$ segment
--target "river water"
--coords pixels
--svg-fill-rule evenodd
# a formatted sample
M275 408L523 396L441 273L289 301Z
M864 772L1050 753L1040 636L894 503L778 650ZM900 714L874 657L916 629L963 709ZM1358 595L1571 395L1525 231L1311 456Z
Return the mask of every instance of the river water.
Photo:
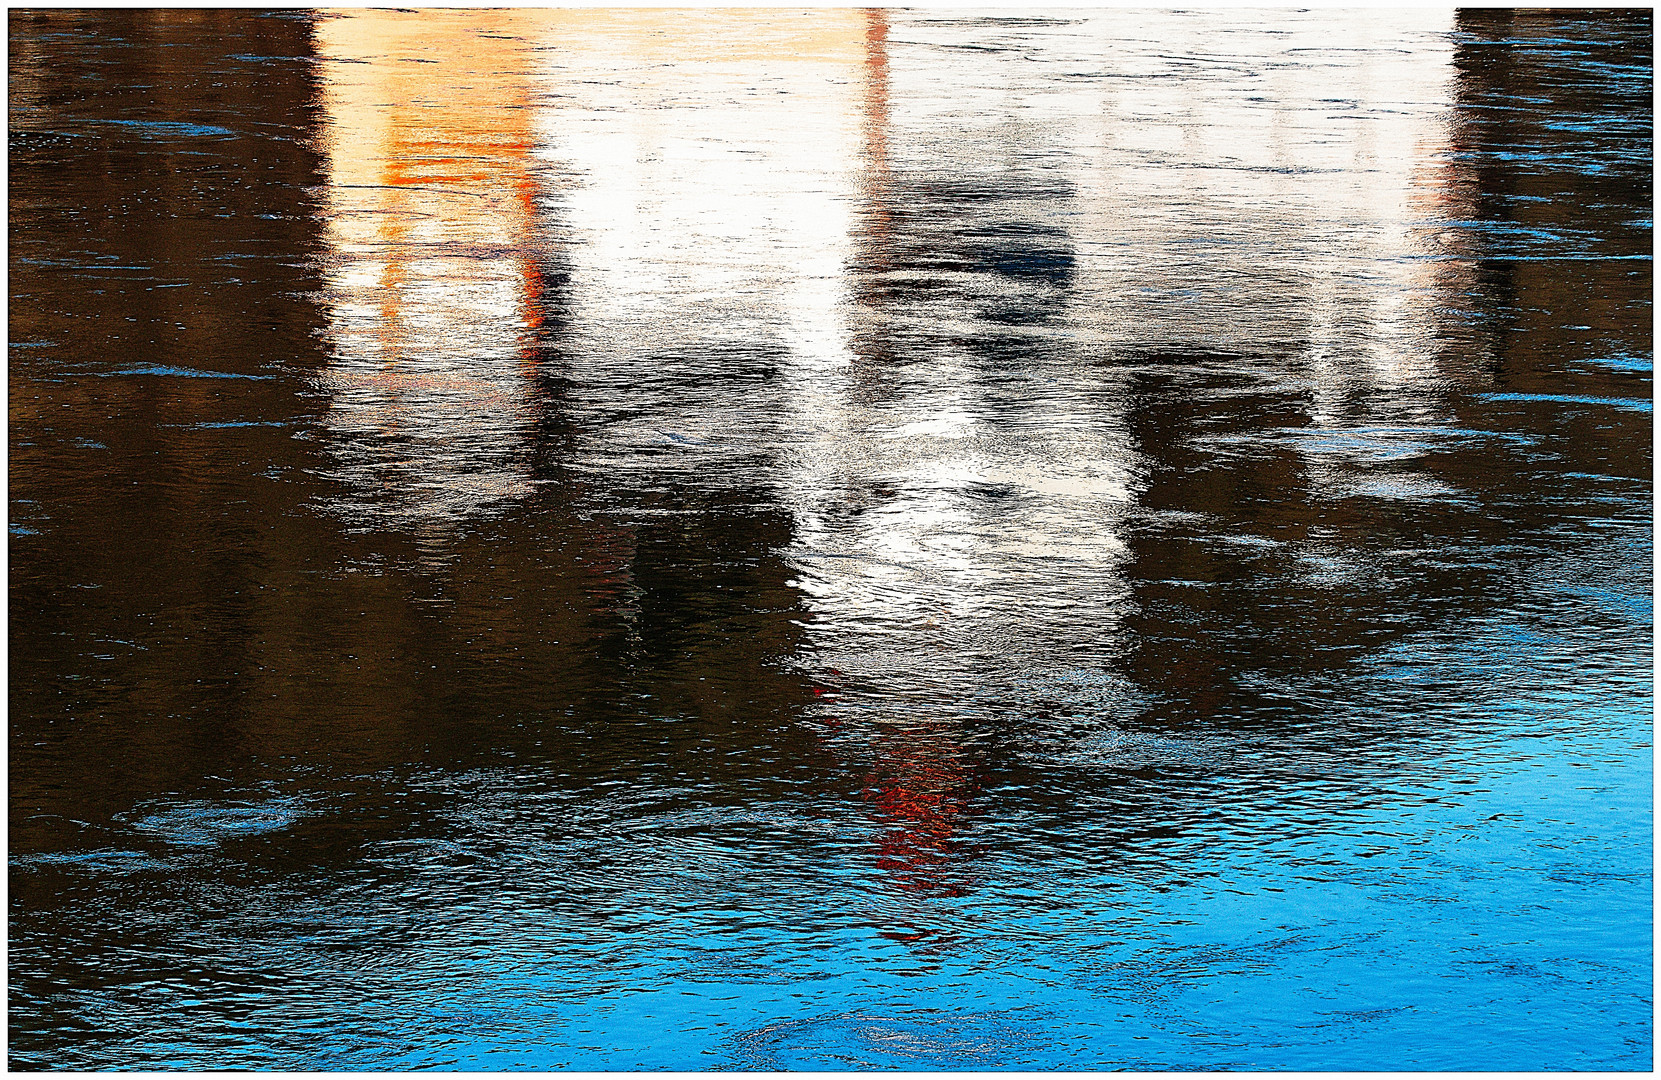
M1652 1065L1652 13L1353 12L447 11L110 11L9 13L10 788L9 1054L14 1069L1637 1069Z

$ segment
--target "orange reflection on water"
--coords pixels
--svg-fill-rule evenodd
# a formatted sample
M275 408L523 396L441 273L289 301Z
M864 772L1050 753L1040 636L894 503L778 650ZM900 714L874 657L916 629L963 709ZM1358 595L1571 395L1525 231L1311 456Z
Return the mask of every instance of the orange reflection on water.
M328 420L347 448L338 470L350 493L336 509L361 525L412 524L450 520L528 489L520 451L529 399L520 357L536 323L541 290L529 67L525 12L360 12L320 21L317 32L329 129L330 182L325 210L329 251L327 303L333 360L322 381L335 400Z

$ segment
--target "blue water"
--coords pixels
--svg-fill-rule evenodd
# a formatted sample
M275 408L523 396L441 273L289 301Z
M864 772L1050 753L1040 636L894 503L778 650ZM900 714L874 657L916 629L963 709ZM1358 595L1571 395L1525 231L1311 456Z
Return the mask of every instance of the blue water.
M269 379L273 376L254 375L240 373L212 371L172 365L151 364L117 371L96 373L102 377L143 375L200 378L252 379Z

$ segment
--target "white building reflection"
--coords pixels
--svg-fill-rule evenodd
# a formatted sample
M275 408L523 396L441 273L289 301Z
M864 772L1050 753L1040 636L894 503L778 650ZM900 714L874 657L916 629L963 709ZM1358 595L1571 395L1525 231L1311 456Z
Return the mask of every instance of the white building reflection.
M1111 673L1129 601L1127 527L1160 449L1133 441L1137 370L1211 364L1304 401L1313 437L1291 440L1305 460L1303 499L1343 498L1377 465L1411 459L1441 415L1437 388L1473 376L1445 345L1463 266L1442 247L1445 220L1465 213L1446 196L1451 12L1283 13L1268 30L1252 18L1100 11L1059 19L819 11L356 12L320 25L331 141L329 304L335 359L326 375L346 516L364 526L440 531L520 497L536 482L526 451L535 399L527 364L558 364L573 498L621 519L693 511L703 496L784 506L795 521L790 555L811 611L809 663L839 684L836 718L859 725L903 790L882 805L920 808L909 851L946 843L976 719L1021 714L1035 746L1066 746L1072 728L1132 706ZM561 276L558 332L535 325L556 233ZM1422 498L1435 486L1396 485L1370 493Z
M1049 374L1005 356L996 393L976 389L990 360L964 345L1003 325L1020 356L1067 349L1067 358L1190 350L1304 360L1317 424L1345 424L1355 391L1445 382L1448 263L1438 246L1450 73L1449 12L1303 14L1264 29L1224 18L1102 11L1071 19L910 17L893 33L880 12L395 12L363 11L319 23L331 141L329 310L336 360L326 377L352 502L365 523L455 520L526 491L521 428L530 404L519 364L534 322L555 205L571 268L565 355L577 357L596 467L632 467L642 446L749 446L784 437L805 507L843 469L857 478L915 473L911 494L996 483L1123 503L1136 465L1108 438L1099 394L1071 403ZM982 436L1006 439L1012 399L1031 401L1050 441L1001 460ZM892 375L870 344L928 341L930 355L899 357ZM907 523L951 512L897 495ZM1031 259L1065 260L1065 273L1032 272ZM885 526L880 544L917 547Z
M1076 152L1079 201L1088 206L1073 226L1083 268L1070 302L1077 321L1116 355L1211 354L1266 361L1264 378L1304 380L1311 428L1330 431L1364 428L1372 438L1339 440L1356 452L1348 466L1323 450L1306 460L1313 498L1341 498L1369 482L1355 470L1402 457L1402 445L1372 452L1393 426L1433 425L1446 415L1436 390L1476 377L1456 321L1469 268L1446 247L1443 221L1467 212L1447 204L1453 69L1452 10L1280 12L1272 21L1225 19L1213 14L1098 12L1076 27L1056 28L1044 52L1057 71L1091 88L1071 97L1089 127ZM1428 482L1398 487L1403 496L1437 487Z

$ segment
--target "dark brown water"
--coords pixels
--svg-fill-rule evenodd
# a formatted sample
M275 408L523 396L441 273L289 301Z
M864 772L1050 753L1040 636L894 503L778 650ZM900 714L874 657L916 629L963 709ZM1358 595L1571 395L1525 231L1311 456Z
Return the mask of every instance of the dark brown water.
M1652 33L1651 13L1327 12L1276 15L508 11L292 13L103 10L10 13L10 1063L21 1068L399 1068L1646 1069L1651 1065Z

